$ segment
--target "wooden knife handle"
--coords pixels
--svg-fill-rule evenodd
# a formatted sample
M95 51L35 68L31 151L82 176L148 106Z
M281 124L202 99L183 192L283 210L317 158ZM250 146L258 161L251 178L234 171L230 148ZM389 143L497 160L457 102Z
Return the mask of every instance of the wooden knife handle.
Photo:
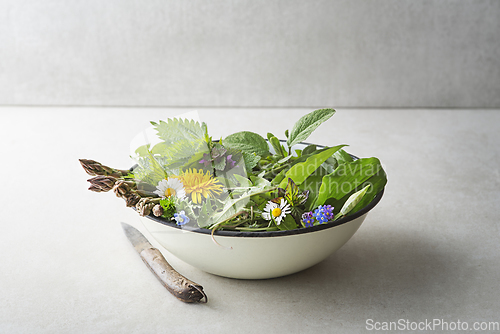
M206 303L208 300L202 286L186 278L177 272L166 260L158 249L154 248L146 248L140 254L142 259L159 280L165 288L181 301L189 303Z

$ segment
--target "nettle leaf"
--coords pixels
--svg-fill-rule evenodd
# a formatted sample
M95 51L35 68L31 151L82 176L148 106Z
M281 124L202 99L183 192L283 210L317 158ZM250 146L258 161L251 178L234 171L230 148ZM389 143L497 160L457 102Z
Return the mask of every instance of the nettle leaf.
M316 151L316 153L307 158L305 162L298 163L294 165L286 172L285 177L281 182L280 185L281 188L285 188L290 177L295 183L295 184L300 185L313 173L329 158L338 150L347 145L339 145L334 147Z
M247 131L244 131L236 133L230 135L223 140L223 145L228 148L231 148L239 150L245 153L252 154L254 153L259 156L267 156L269 153L269 148L267 143L265 139L256 133Z
M169 145L165 145L163 153L157 153L163 155L172 160L189 159L194 155L200 152L209 152L207 143L203 140L200 139L196 140L191 140L181 139ZM159 145L158 143L155 147Z
M205 140L207 135L207 127L205 123L200 123L193 120L172 118L166 121L160 120L160 122L158 123L151 122L155 127L158 133L158 137L168 143L174 142L182 139L189 140L198 140L200 139Z
M214 223L213 222L213 218L215 213L218 209L222 207L222 204L215 199L207 198L206 200L201 206L197 220L199 226L202 228L209 226Z
M165 171L161 166L156 159L155 159L151 155L143 157L135 157L134 159L137 164L133 171L134 176L138 179L146 183L156 186L158 182L168 177Z
M307 139L312 132L320 125L331 117L335 113L335 109L320 109L312 112L304 116L297 121L294 126L291 132L287 141L288 148L292 146L301 142Z

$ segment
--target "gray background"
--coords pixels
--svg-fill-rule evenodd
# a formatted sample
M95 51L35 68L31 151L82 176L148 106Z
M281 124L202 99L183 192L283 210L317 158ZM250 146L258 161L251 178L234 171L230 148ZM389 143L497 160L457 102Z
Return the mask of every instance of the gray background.
M364 333L366 321L430 320L499 322L500 194L500 1L452 0L213 1L169 0L0 0L0 147L2 167L0 262L0 333L9 333L262 333ZM97 194L86 191L88 178L76 159L89 158L120 169L130 167L129 140L152 121L176 116L195 106L215 139L246 129L264 135L270 131L280 136L313 107L335 107L338 113L307 140L322 145L350 144L348 151L361 157L378 156L390 178L382 201L370 214L361 228L345 246L321 263L302 272L277 279L253 281L228 279L202 272L160 249L176 270L204 286L211 301L205 305L185 305L169 295L145 267L121 231L120 220L137 226L158 247L137 218L113 193Z
M500 1L470 0L421 0L249 1L187 1L93 0L79 1L57 0L0 0L0 105L177 106L254 107L321 106L344 107L429 107L500 108Z

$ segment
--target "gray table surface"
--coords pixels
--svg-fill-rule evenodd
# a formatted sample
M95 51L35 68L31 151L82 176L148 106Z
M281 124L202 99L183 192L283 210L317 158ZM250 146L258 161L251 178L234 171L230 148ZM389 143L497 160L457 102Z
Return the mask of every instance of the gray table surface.
M237 280L210 275L184 263L160 248L173 266L186 276L203 285L209 297L209 304L190 305L179 302L166 291L144 265L124 236L119 222L127 222L145 232L136 214L111 193L94 193L87 191L87 176L79 164L78 158L90 158L118 168L130 167L129 146L132 137L155 120L178 115L189 109L1 107L0 124L2 171L1 199L0 268L0 333L248 333L279 332L304 333L359 333L388 322L410 325L441 321L453 326L465 322L471 331L475 322L500 322L500 245L499 241L500 163L500 110L366 110L340 109L334 117L316 131L307 141L328 145L349 144L348 151L361 157L376 156L382 161L389 180L384 197L351 240L337 252L318 265L297 274L271 280ZM268 131L280 136L301 116L313 109L198 109L212 136L218 138L243 130L255 131L265 136Z

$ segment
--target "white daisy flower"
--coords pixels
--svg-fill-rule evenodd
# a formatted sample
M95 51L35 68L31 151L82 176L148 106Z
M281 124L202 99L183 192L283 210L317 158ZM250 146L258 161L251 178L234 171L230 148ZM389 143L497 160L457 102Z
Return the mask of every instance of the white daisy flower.
M262 216L263 218L267 220L272 220L272 219L277 223L275 224L280 225L281 222L284 217L291 212L290 206L291 205L286 203L284 199L282 197L280 204L275 203L271 201L269 201L263 211Z
M183 198L186 194L183 184L179 179L175 178L166 178L168 179L161 180L156 187L158 189L153 192L163 198L174 196L178 198Z

